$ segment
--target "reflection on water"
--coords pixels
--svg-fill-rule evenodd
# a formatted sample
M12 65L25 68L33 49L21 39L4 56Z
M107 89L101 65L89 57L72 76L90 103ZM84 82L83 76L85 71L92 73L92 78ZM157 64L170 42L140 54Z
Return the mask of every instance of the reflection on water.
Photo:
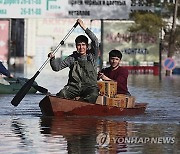
M158 125L160 124L137 123L119 120L114 120L113 118L85 117L66 117L62 118L52 117L38 117L32 118L18 117L14 117L10 120L5 120L3 125L2 123L3 121L1 118L1 127L0 131L1 143L0 145L1 153L84 153L88 154L99 153L119 153L123 152L128 153L148 153L168 153L178 153L179 148L180 144L178 140L180 136L179 125L165 124ZM158 143L146 143L138 142L140 143L130 142L125 142L123 139L127 137L138 138L146 139L144 138L171 137L175 137L175 143L166 143L162 144L162 140ZM100 146L97 140L97 136L102 133L109 134L110 140L106 146ZM100 142L103 143L103 140Z
M31 153L84 153L89 154L96 153L118 153L122 152L127 153L156 153L180 153L180 125L179 127L180 121L180 76L164 77L161 82L157 76L149 75L130 75L128 80L130 92L136 97L137 102L144 102L149 103L145 115L117 117L66 117L62 118L56 117L43 117L40 110L39 105L40 100L45 96L39 93L35 94L28 94L16 108L11 105L10 102L15 95L0 95L0 153L24 153L22 154ZM52 74L48 73L44 70L37 79L38 84L48 89L52 93L56 93L66 84L67 78L67 71ZM126 137L151 138L154 137L175 137L175 143L168 143L164 144L160 143L126 143L121 141ZM108 141L103 138L100 142L96 141L99 134L104 135L107 139L110 135L110 144L105 143ZM99 143L102 143L105 146L101 147ZM28 76L32 77L33 73ZM51 83L49 79L53 79Z
M26 126L18 119L13 119L12 122L11 126L12 128L12 132L16 135L22 140L19 142L25 146L27 145L29 145L27 146L32 145L32 140L30 139L29 138L27 134L27 133L26 127L28 126Z
M130 122L124 121L116 121L112 119L111 120L86 117L87 118L77 117L68 117L64 118L48 117L42 117L40 122L41 128L41 133L48 138L50 137L57 138L61 136L67 141L67 150L71 153L108 153L106 152L113 153L126 152L139 153L141 150L141 153L151 153L159 151L161 153L171 153L175 152L178 148L178 143L172 144L152 143L154 144L148 143L126 143L122 140L126 137L136 137L140 138L155 137L173 137L178 138L178 126L171 126L171 129L164 128L164 124L160 127L156 124L151 125L138 123L136 124ZM109 134L110 138L110 142L109 142L108 146L104 147L98 145L97 140L96 142L97 137L100 133ZM177 134L171 134L175 131ZM173 139L171 142L173 143Z

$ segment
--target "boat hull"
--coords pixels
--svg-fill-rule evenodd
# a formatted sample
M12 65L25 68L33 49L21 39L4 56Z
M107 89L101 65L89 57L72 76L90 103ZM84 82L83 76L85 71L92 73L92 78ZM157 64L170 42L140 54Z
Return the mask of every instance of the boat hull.
M135 107L133 108L121 108L113 106L108 106L96 104L92 104L84 102L77 101L59 98L55 96L46 96L40 101L39 106L43 115L48 116L71 116L75 115L82 116L127 116L131 116L135 115L144 114L147 104L148 103L136 103Z

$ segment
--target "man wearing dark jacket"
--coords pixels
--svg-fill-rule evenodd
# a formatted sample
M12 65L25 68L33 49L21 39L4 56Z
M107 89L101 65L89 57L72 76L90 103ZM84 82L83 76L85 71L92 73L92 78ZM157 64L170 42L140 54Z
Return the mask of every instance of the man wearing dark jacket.
M109 54L109 59L110 67L105 68L101 70L98 74L98 79L101 79L107 81L113 80L113 81L117 82L117 93L119 94L123 94L130 95L130 94L127 87L128 71L127 69L120 66L119 65L122 58L122 53L118 50L111 50Z
M95 103L98 96L97 75L97 68L96 63L99 44L98 46L98 40L97 38L91 30L86 27L81 19L76 20L80 26L85 32L91 40L91 49L88 48L88 38L84 35L80 35L75 39L76 47L77 51L74 51L73 53L63 60L55 59L55 56L50 53L47 55L51 58L50 60L50 64L52 68L54 71L58 71L68 67L70 68L68 82L60 92L56 94L58 96L63 98L72 99L73 99L79 96L81 101L85 101L91 103Z

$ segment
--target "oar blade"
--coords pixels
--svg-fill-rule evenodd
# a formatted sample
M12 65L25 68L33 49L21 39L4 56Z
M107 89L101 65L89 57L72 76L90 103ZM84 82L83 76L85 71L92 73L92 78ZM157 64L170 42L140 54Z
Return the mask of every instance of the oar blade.
M17 93L11 102L12 105L17 106L18 106L18 105L24 97L28 92L29 91L31 87L34 82L34 80L36 79L32 78L28 80Z

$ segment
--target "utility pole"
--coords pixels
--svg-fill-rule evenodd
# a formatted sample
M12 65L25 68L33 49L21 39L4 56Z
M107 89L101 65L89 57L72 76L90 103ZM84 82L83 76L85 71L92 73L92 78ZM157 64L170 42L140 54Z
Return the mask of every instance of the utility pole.
M175 43L175 39L174 34L175 36L176 22L178 7L178 1L180 0L175 0L175 5L174 9L173 18L172 28L170 33L169 44L167 57L172 58L173 54L174 56L174 50L173 52L174 49L173 48ZM166 70L166 76L170 76L172 73L172 71L168 70Z
M162 68L161 70L162 65L161 67L162 59L162 43L163 37L162 33L163 29L161 28L160 36L159 49L159 78L161 81L161 76Z
M104 43L103 45L104 39L103 40L104 36L104 21L105 20L101 19L101 38L100 51L100 71L103 67L103 59L104 47Z

